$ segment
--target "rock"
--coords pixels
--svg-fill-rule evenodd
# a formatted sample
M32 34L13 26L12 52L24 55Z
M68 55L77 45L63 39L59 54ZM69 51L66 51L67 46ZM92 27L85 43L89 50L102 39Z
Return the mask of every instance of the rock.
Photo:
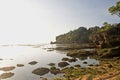
M76 62L78 60L76 58L72 58L67 61L71 62Z
M76 67L81 67L78 63L77 65L73 65Z
M87 64L86 60L85 62L84 60L83 64Z
M32 61L27 64L34 65L38 63L39 62L35 61Z
M89 64L89 66L95 66L93 64Z
M9 59L12 60L14 59Z
M55 63L50 63L47 65L51 66L55 66Z
M102 50L98 51L100 57L105 58L111 58L116 57L120 57L120 53L119 55L120 51L120 46L113 48L100 49Z
M50 73L55 75L59 73L60 73L60 69L55 67L51 67L50 69Z
M41 77L39 78L42 80L49 80L47 78Z
M75 57L78 56L79 53L75 52L69 52L68 51L67 56Z
M16 68L13 66L9 66L11 67L4 67L0 68L0 70L5 71L10 71Z
M4 73L0 75L0 79L4 79L9 78L15 75L13 74L15 73L9 72L8 73Z
M23 64L17 64L17 67L23 67L25 65Z
M53 70L57 68L52 66L50 69L51 70Z
M49 70L48 68L40 67L42 68L38 68L32 71L32 73L37 74L35 75L40 75L41 76L46 74L50 71Z
M68 61L69 59L70 58L64 57L63 56L62 61Z
M112 57L118 57L119 56L120 58L120 46L117 47L113 49L111 49L110 54L107 56Z
M60 67L64 67L69 65L69 63L65 62L59 62L58 65Z
M3 60L1 57L0 60Z
M97 51L93 50L89 51L85 50L72 50L74 51L69 51L67 54L67 56L76 57L86 57L96 55Z

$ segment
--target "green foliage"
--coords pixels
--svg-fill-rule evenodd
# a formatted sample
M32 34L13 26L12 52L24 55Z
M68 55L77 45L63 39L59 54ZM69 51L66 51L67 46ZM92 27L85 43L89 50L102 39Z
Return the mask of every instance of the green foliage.
M89 41L88 35L89 37L89 32L85 27L81 27L73 31L71 31L65 34L57 36L56 38L56 42L59 43L85 43Z
M112 15L115 14L120 17L120 1L118 1L115 6L110 7L109 10L109 11Z
M90 33L94 33L100 29L99 26L94 26L96 27L92 27L88 29Z
M112 28L112 25L107 22L104 22L102 27L96 31L99 32L103 32L108 30Z

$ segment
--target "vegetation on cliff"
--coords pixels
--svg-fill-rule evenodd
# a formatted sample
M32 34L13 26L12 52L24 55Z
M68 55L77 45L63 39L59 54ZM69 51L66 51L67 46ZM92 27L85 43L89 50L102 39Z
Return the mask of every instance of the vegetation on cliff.
M64 34L60 35L56 37L56 43L89 43L89 38L90 34L91 34L97 31L99 28L98 26L94 26L96 27L92 27L88 29L84 27L79 27L79 28Z

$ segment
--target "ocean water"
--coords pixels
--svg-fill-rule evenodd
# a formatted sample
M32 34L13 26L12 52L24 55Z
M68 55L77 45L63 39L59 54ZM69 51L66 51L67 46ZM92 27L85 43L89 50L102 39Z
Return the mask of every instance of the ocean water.
M55 65L58 69L59 68L61 67L58 67L58 63L62 61L61 59L64 57L65 57L71 58L67 56L66 56L66 52L64 51L59 51L55 50L53 51L49 51L45 48L53 48L57 46L65 46L63 45L56 45L44 44L28 45L21 45L17 44L19 45L1 45L0 48L0 59L4 59L2 60L0 60L0 68L5 67L13 66L17 67L14 70L9 71L5 71L5 72L1 70L0 71L0 76L3 73L10 72L14 73L14 76L10 77L11 78L1 79L2 80L40 80L40 77L46 77L52 80L55 77L60 77L64 76L61 74L56 74L58 75L51 74L49 71L49 73L42 76L39 76L32 73L33 70L40 67L45 67L50 68L49 63L55 63ZM99 64L99 61L95 60L96 59L91 59L88 57L87 59L83 60L77 59L77 61L72 63L68 63L71 64L68 66L72 66L76 64L80 64L82 67L86 67L90 64ZM34 65L27 64L32 61L37 61L38 63ZM18 67L16 65L18 64L24 64L24 66L22 67ZM85 61L89 64L83 64L83 61Z

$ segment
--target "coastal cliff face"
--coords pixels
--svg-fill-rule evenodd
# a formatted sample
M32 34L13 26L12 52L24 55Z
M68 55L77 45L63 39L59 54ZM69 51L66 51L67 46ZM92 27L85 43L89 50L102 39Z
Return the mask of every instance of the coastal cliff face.
M102 48L111 47L119 46L120 44L120 22L119 24L112 26L113 27L105 31L97 33L91 34L90 39L92 43L93 41L93 43L95 46L96 47Z

